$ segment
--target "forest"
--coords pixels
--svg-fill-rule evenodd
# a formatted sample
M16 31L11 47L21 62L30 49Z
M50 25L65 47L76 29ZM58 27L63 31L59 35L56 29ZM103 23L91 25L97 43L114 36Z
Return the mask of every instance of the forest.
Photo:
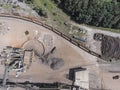
M58 6L60 8L71 17L71 19L81 24L85 24L99 27L109 28L120 29L120 0L54 0L55 2Z

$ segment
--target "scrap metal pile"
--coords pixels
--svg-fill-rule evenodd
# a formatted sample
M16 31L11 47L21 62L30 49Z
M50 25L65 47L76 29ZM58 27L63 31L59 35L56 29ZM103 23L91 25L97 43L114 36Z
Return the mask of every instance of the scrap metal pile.
M110 60L113 59L119 60L120 58L120 38L117 38L105 35L99 33L95 33L97 34L94 34L94 39L98 41L101 41L101 53L103 57Z
M1 53L0 58L5 65L7 65L9 70L8 71L12 70L16 72L16 77L17 77L23 72L26 70L26 66L23 62L24 52L22 49L18 48L14 48L10 46L7 46L6 49L5 47Z
M48 65L51 69L55 70L60 69L64 64L64 60L63 62L62 58L53 57L51 56L56 48L55 46L51 51L46 54L42 55L44 53L41 53L38 51L43 49L36 49L36 47L31 47L27 48L27 50L25 49L12 47L10 46L6 46L8 47L4 48L0 55L0 59L5 66L7 65L8 67L8 71L10 71L11 70L16 72L16 77L17 77L24 72L29 68L30 65L31 67L33 53L32 52L34 52L34 55L40 59L38 60L41 60L43 64ZM29 60L26 61L26 52L31 52L30 55ZM28 62L28 63L25 62L29 61ZM34 46L33 44L32 46ZM40 48L39 46L38 48Z

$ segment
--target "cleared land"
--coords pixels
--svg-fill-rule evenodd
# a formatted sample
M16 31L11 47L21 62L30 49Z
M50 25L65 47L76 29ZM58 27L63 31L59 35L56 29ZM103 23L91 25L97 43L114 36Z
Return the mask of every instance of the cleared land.
M53 56L58 58L62 58L64 61L65 65L58 70L53 70L48 66L41 63L38 58L34 58L33 62L31 66L27 71L22 74L17 78L15 78L15 73L10 71L9 78L12 81L21 81L21 82L29 80L29 81L34 82L55 82L57 81L66 83L70 83L72 82L65 78L66 76L67 73L68 75L69 68L80 66L86 67L90 72L92 74L98 77L92 79L96 79L92 82L96 89L97 87L101 88L102 87L108 89L115 90L119 90L119 85L120 81L118 80L114 80L113 81L112 76L120 73L108 73L106 70L107 65L100 65L100 67L104 67L104 68L100 70L99 67L99 66L96 61L97 59L96 57L92 56L80 49L70 43L62 38L58 36L52 32L40 26L33 24L33 23L21 20L8 18L0 18L0 22L7 26L7 31L1 31L5 33L1 33L0 36L0 52L5 46L22 47L25 41L26 42L28 40L33 40L37 37L38 37L40 41L44 44L45 48L45 53L49 52L50 51L52 47L56 46L56 50ZM0 65L1 72L4 69L3 65ZM25 31L29 31L29 35L25 35ZM0 73L1 79L2 77L3 72ZM109 83L108 85L108 82L115 82L113 83ZM98 82L101 81L101 82L99 85ZM111 68L109 66L108 64L108 68ZM117 67L116 64L115 67ZM3 30L5 30L4 28ZM104 85L101 85L102 84ZM115 86L112 86L113 85Z
M93 59L96 60L96 58L90 55L83 51L78 49L78 48L71 44L67 41L53 33L40 26L36 25L32 23L20 20L7 18L2 18L1 17L0 22L5 22L5 24L9 26L10 30L3 35L0 36L0 37L4 39L1 39L1 42L5 41L3 42L5 43L1 43L1 51L3 47L8 46L18 47L22 47L23 43L27 41L29 39L33 39L36 37L36 32L37 30L39 34L37 36L39 36L39 40L44 43L45 49L45 53L49 52L54 46L56 46L56 50L54 54L54 57L62 58L64 61L65 65L58 70L54 71L56 70L49 69L51 68L43 64L38 60L40 59L34 58L34 59L32 64L30 68L27 72L28 73L23 73L18 79L17 77L18 81L24 81L21 79L29 80L33 82L53 82L58 81L65 82L69 82L69 80L65 79L66 75L68 72L69 68L70 68L83 65L93 64L92 61ZM14 72L10 74L10 78L14 80L15 79ZM46 35L51 36L52 40L50 43L50 38L46 38ZM27 31L25 30L29 31L29 35L26 36L24 32ZM90 61L83 56L86 55L92 60ZM14 75L11 75L12 74L14 74Z

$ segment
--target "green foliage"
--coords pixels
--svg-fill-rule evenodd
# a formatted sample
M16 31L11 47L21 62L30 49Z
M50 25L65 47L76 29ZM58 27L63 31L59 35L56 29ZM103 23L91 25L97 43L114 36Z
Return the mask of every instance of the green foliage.
M50 0L53 1L57 4L60 4L61 2L61 0Z
M34 7L33 10L34 10L41 16L43 16L47 18L48 16L47 17L47 12L41 8L39 7Z
M40 7L34 7L33 10L34 10L38 13L39 13Z
M120 27L120 2L117 2L117 0L61 0L60 4L59 5L63 10L71 16L71 18L80 23L82 23L95 26L100 27L111 28L115 28L119 29Z
M41 16L43 16L47 18L48 16L47 17L47 12L45 10L39 9L38 15L39 14Z

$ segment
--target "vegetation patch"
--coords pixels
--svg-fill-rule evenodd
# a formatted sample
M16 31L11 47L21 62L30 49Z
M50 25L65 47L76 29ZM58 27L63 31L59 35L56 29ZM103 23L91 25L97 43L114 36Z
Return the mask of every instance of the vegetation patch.
M56 3L56 1L60 1L60 3L58 5L60 8L64 10L64 12L71 16L72 19L81 24L86 24L95 26L99 27L110 28L120 29L120 2L119 2L116 0L75 0L77 1L71 0L54 0Z

